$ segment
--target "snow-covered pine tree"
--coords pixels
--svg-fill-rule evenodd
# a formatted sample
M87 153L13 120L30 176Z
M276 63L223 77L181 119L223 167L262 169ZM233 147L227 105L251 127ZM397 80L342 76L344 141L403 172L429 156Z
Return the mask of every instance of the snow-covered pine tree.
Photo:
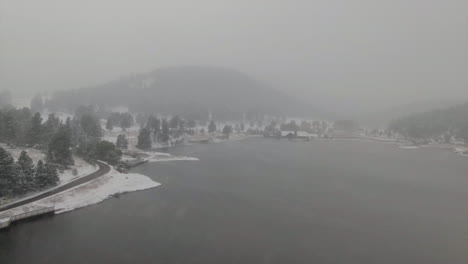
M106 129L110 131L114 130L113 129L113 121L111 117L108 117L106 123Z
M80 122L81 127L83 130L87 138L87 142L88 141L98 142L101 139L102 135L102 131L100 123L98 119L98 118L93 115L89 114L86 114L81 117Z
M74 163L71 150L71 129L64 125L62 125L59 129L53 136L49 144L48 148L47 157L47 161L49 162L66 166L73 165Z
M11 194L12 187L14 186L15 182L16 175L15 175L17 171L14 168L14 160L10 153L1 147L0 148L0 197L10 194Z
M147 150L151 149L152 145L151 137L151 133L150 129L146 128L142 128L141 130L140 128L140 132L138 136L138 139L136 147L143 150Z
M121 134L117 136L116 146L120 149L127 149L128 147L128 141L125 135L126 134Z
M15 139L16 137L17 123L15 119L14 113L15 109L13 109L8 111L4 114L3 121L4 125L3 130L3 134L7 142L7 144L11 144Z
M54 186L58 184L60 180L60 179L58 175L57 169L55 165L48 163L46 163L44 167L46 172L47 178L46 177L47 186Z
M60 120L55 116L56 115L52 113L50 114L49 114L48 118L44 123L41 130L42 133L41 138L42 144L47 145L50 141L53 136L58 130L60 126Z
M47 172L45 168L44 164L42 160L39 160L36 165L34 178L35 180L35 184L39 190L40 189L46 187L47 185L48 180L47 179Z
M41 140L42 130L42 119L40 113L37 112L32 118L29 130L27 133L27 142L32 146L39 144Z
M22 151L16 163L21 173L20 177L17 178L21 178L21 189L25 191L23 192L31 191L35 189L34 168L34 164L31 158L28 156L26 151Z
M211 133L215 132L217 128L216 129L216 125L214 121L212 120L211 120L208 127L208 132Z
M158 140L162 142L168 142L169 138L169 124L167 120L168 119L162 119L161 126L161 131L159 135Z
M126 131L127 128L129 128L134 125L134 120L133 116L129 113L128 112L126 113L122 113L121 116L120 125L122 129L122 130Z
M229 137L232 132L232 127L229 125L225 125L222 132L226 138L230 138Z

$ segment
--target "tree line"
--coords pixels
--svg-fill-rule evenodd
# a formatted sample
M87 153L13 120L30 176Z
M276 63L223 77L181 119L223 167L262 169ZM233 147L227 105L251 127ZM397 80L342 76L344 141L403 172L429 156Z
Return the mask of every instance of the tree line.
M20 194L25 192L32 191L55 185L59 182L57 170L67 169L74 164L73 153L91 162L95 160L102 160L114 165L119 162L122 154L121 150L113 143L101 140L102 131L99 119L92 107L79 107L73 117L68 117L64 123L53 113L49 114L45 122L39 112L33 114L29 108L18 109L11 107L5 107L0 110L0 141L12 147L28 147L40 150L46 155L45 160L34 165L27 153L23 152L16 163L5 149L0 149L0 195ZM128 144L126 138L120 138L120 146L124 149Z
M57 185L59 181L59 178L56 166L49 162L45 163L40 159L35 166L31 158L27 155L26 151L22 151L17 161L14 161L12 155L0 146L0 197L11 195L20 195L28 192L41 190L48 187Z
M432 140L440 142L450 143L455 138L462 139L466 143L468 143L468 101L466 103L443 109L439 109L415 114L396 119L390 122L388 129L389 131L403 136L408 139L425 140Z

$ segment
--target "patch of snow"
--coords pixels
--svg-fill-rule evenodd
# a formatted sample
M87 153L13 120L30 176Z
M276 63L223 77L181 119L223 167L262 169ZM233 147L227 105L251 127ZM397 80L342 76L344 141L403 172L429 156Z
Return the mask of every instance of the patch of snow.
M222 138L222 136L212 138L212 142L217 143L232 141L237 141L242 140L253 137L263 137L259 135L235 134L236 133L234 133L232 134L230 134L229 138Z
M99 169L98 166L92 165L80 158L74 156L75 164L71 169L65 170L63 172L59 173L60 181L59 186L67 183L73 180L77 179L95 172ZM73 175L73 169L74 167L77 171L77 175Z
M97 166L92 165L88 163L82 159L78 157L74 156L75 165L70 167L70 169L66 170L63 173L59 173L60 181L60 186L70 181L97 171ZM28 156L32 159L35 164L40 160L45 161L46 155L42 151L32 148L28 148L18 147L12 148L3 143L0 143L0 146L12 154L12 156L16 161L20 155L23 150L27 152ZM75 177L72 172L73 167L77 169L78 173Z
M40 160L45 160L46 156L42 151L33 148L15 147L10 147L6 144L2 143L0 143L0 147L4 148L6 151L10 152L14 159L17 160L23 150L27 152L28 156L32 159L34 163L36 163Z
M82 159L78 157L74 156L75 165L69 167L71 168L63 171L64 172L59 172L60 181L58 185L44 190L36 191L13 197L8 197L0 200L0 205L4 205L13 202L15 202L35 196L63 185L77 179L90 174L98 170L98 167L90 164ZM45 161L46 155L42 151L32 148L28 148L18 147L12 148L3 143L0 143L0 146L12 154L12 157L16 160L19 158L20 154L23 150L27 152L28 156L36 163L40 160ZM73 175L73 168L77 169L77 175Z
M143 175L135 173L123 174L113 170L110 173L88 183L66 192L40 201L44 205L55 205L57 214L67 212L79 208L99 203L109 198L113 195L142 190L153 188L159 186L160 184Z
M154 162L171 161L199 161L199 159L194 157L176 156L172 156L170 157L166 157L160 158L162 157L150 158L147 160L150 162Z
M176 156L171 155L171 154L159 152L152 152L149 151L145 152L139 152L146 155L146 157L142 160L146 160L149 162L153 162L172 161L198 161L199 159L194 157Z
M420 147L418 146L414 146L400 145L399 148L404 149L417 149Z
M459 146L455 147L454 148L455 153L456 153L463 156L468 156L468 147L457 147Z
M55 206L56 214L58 214L70 211L87 206L99 203L115 195L135 191L143 190L157 187L161 184L156 182L148 177L137 173L122 174L112 169L108 174L91 181L78 186L74 188L33 203L5 211L0 213L0 219L9 217L18 214L42 208L44 207Z

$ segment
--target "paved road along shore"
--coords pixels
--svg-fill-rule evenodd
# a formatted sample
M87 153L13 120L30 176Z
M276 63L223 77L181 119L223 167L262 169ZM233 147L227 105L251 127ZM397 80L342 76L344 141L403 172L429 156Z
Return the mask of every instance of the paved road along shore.
M82 184L90 181L106 174L110 171L110 166L100 161L95 161L100 168L95 172L86 176L84 176L76 180L70 182L54 189L45 192L33 197L16 202L14 202L6 206L0 208L0 212L15 208L33 202L40 200L59 193L67 190Z

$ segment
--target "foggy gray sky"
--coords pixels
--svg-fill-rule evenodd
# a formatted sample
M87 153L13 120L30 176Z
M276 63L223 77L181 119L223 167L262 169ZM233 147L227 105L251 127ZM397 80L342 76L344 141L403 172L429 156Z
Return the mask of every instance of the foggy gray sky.
M357 111L368 109L378 104L396 105L414 101L438 99L468 98L468 0L462 0L276 0L200 0L194 1L124 0L0 0L0 88L8 88L16 94L32 91L76 88L105 82L130 73L146 72L159 67L181 65L209 65L236 68L311 102L340 106Z

